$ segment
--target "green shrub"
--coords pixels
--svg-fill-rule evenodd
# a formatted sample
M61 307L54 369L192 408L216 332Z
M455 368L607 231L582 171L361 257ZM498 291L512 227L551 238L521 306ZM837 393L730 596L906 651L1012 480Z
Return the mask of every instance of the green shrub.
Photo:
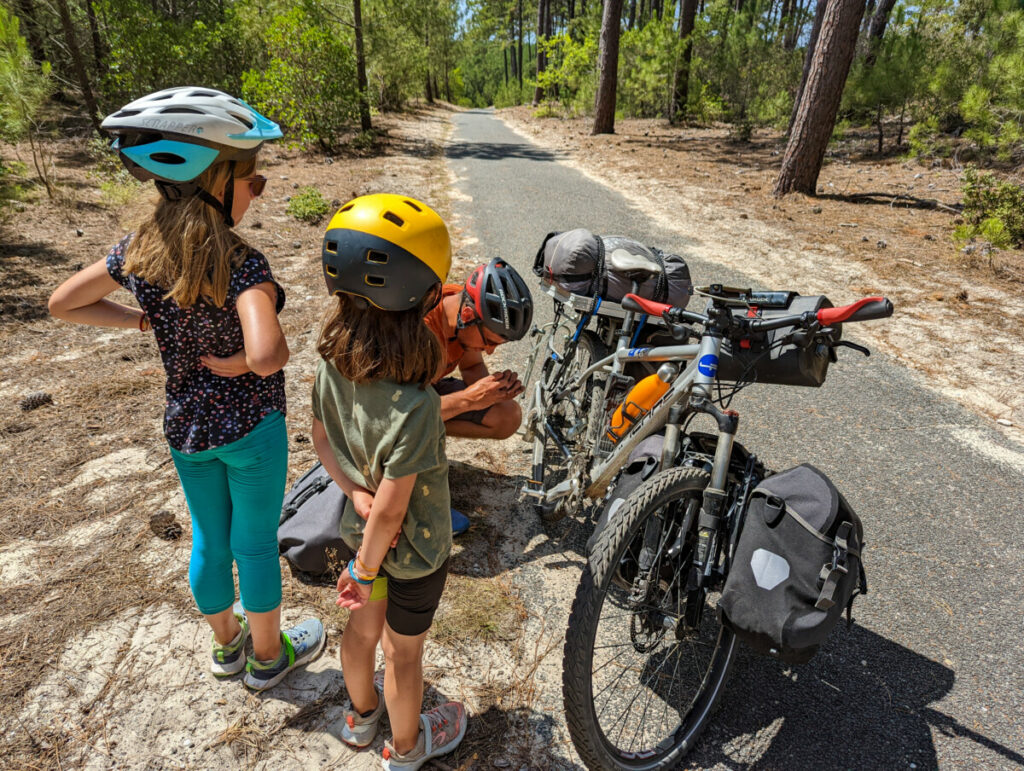
M996 179L990 172L980 172L969 166L964 173L962 187L964 198L963 216L965 223L956 230L954 236L960 240L978 238L988 241L999 248L1024 247L1024 187L1010 182Z
M290 200L286 209L287 214L309 224L317 225L330 210L330 204L315 187L307 186L300 189Z
M280 123L288 139L305 145L318 144L324 149L332 148L341 129L355 120L358 114L358 97L355 72L355 58L351 50L334 30L317 24L299 7L275 17L265 32L265 40L271 59L266 66L245 72L242 77L243 92L254 107Z

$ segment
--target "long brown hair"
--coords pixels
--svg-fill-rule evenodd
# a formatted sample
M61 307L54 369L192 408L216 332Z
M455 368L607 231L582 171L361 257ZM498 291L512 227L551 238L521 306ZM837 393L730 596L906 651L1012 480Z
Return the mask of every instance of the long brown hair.
M423 387L431 383L443 364L443 355L440 342L424 321L424 308L433 306L431 302L406 311L384 311L346 294L337 294L336 303L320 333L317 349L321 357L334 364L342 376L357 383L370 383L386 379L405 384L418 383Z
M142 222L126 250L124 270L168 291L164 298L172 299L181 307L190 307L202 296L221 308L225 303L232 269L238 266L244 258L248 245L225 224L222 214L196 197L172 201L162 198L157 202L151 216ZM205 190L216 193L232 182L229 178L229 162L220 162L205 170L196 182ZM257 160L253 158L236 162L234 169L234 179L248 177L255 171Z

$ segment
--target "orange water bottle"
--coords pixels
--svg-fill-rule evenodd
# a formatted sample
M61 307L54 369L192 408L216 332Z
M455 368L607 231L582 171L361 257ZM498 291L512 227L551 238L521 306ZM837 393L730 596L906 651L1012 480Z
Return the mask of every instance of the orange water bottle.
M631 428L633 424L649 411L655 404L669 389L671 382L679 370L673 365L666 364L661 366L657 372L639 381L627 394L624 401L613 413L606 435L611 442L616 442Z

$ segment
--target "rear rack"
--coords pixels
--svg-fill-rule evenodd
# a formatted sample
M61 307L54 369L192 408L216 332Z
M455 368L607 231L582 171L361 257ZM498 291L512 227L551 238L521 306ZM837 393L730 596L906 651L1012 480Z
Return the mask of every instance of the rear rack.
M542 280L542 285L545 293L561 304L567 306L566 310L577 313L590 314L620 320L624 319L628 312L619 303L572 293L562 289L555 284ZM656 325L665 326L664 320L659 316L647 316L646 323Z

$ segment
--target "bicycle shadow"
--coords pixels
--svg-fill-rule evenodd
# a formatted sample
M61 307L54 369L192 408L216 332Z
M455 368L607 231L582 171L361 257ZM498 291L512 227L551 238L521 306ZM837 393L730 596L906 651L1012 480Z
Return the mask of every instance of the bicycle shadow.
M929 706L951 692L956 672L861 626L840 627L810 663L790 669L741 647L717 712L686 764L709 768L721 764L734 769L789 768L815 768L820 769L896 767L939 768L931 728L969 739L1013 763L1024 765L1024 756Z

